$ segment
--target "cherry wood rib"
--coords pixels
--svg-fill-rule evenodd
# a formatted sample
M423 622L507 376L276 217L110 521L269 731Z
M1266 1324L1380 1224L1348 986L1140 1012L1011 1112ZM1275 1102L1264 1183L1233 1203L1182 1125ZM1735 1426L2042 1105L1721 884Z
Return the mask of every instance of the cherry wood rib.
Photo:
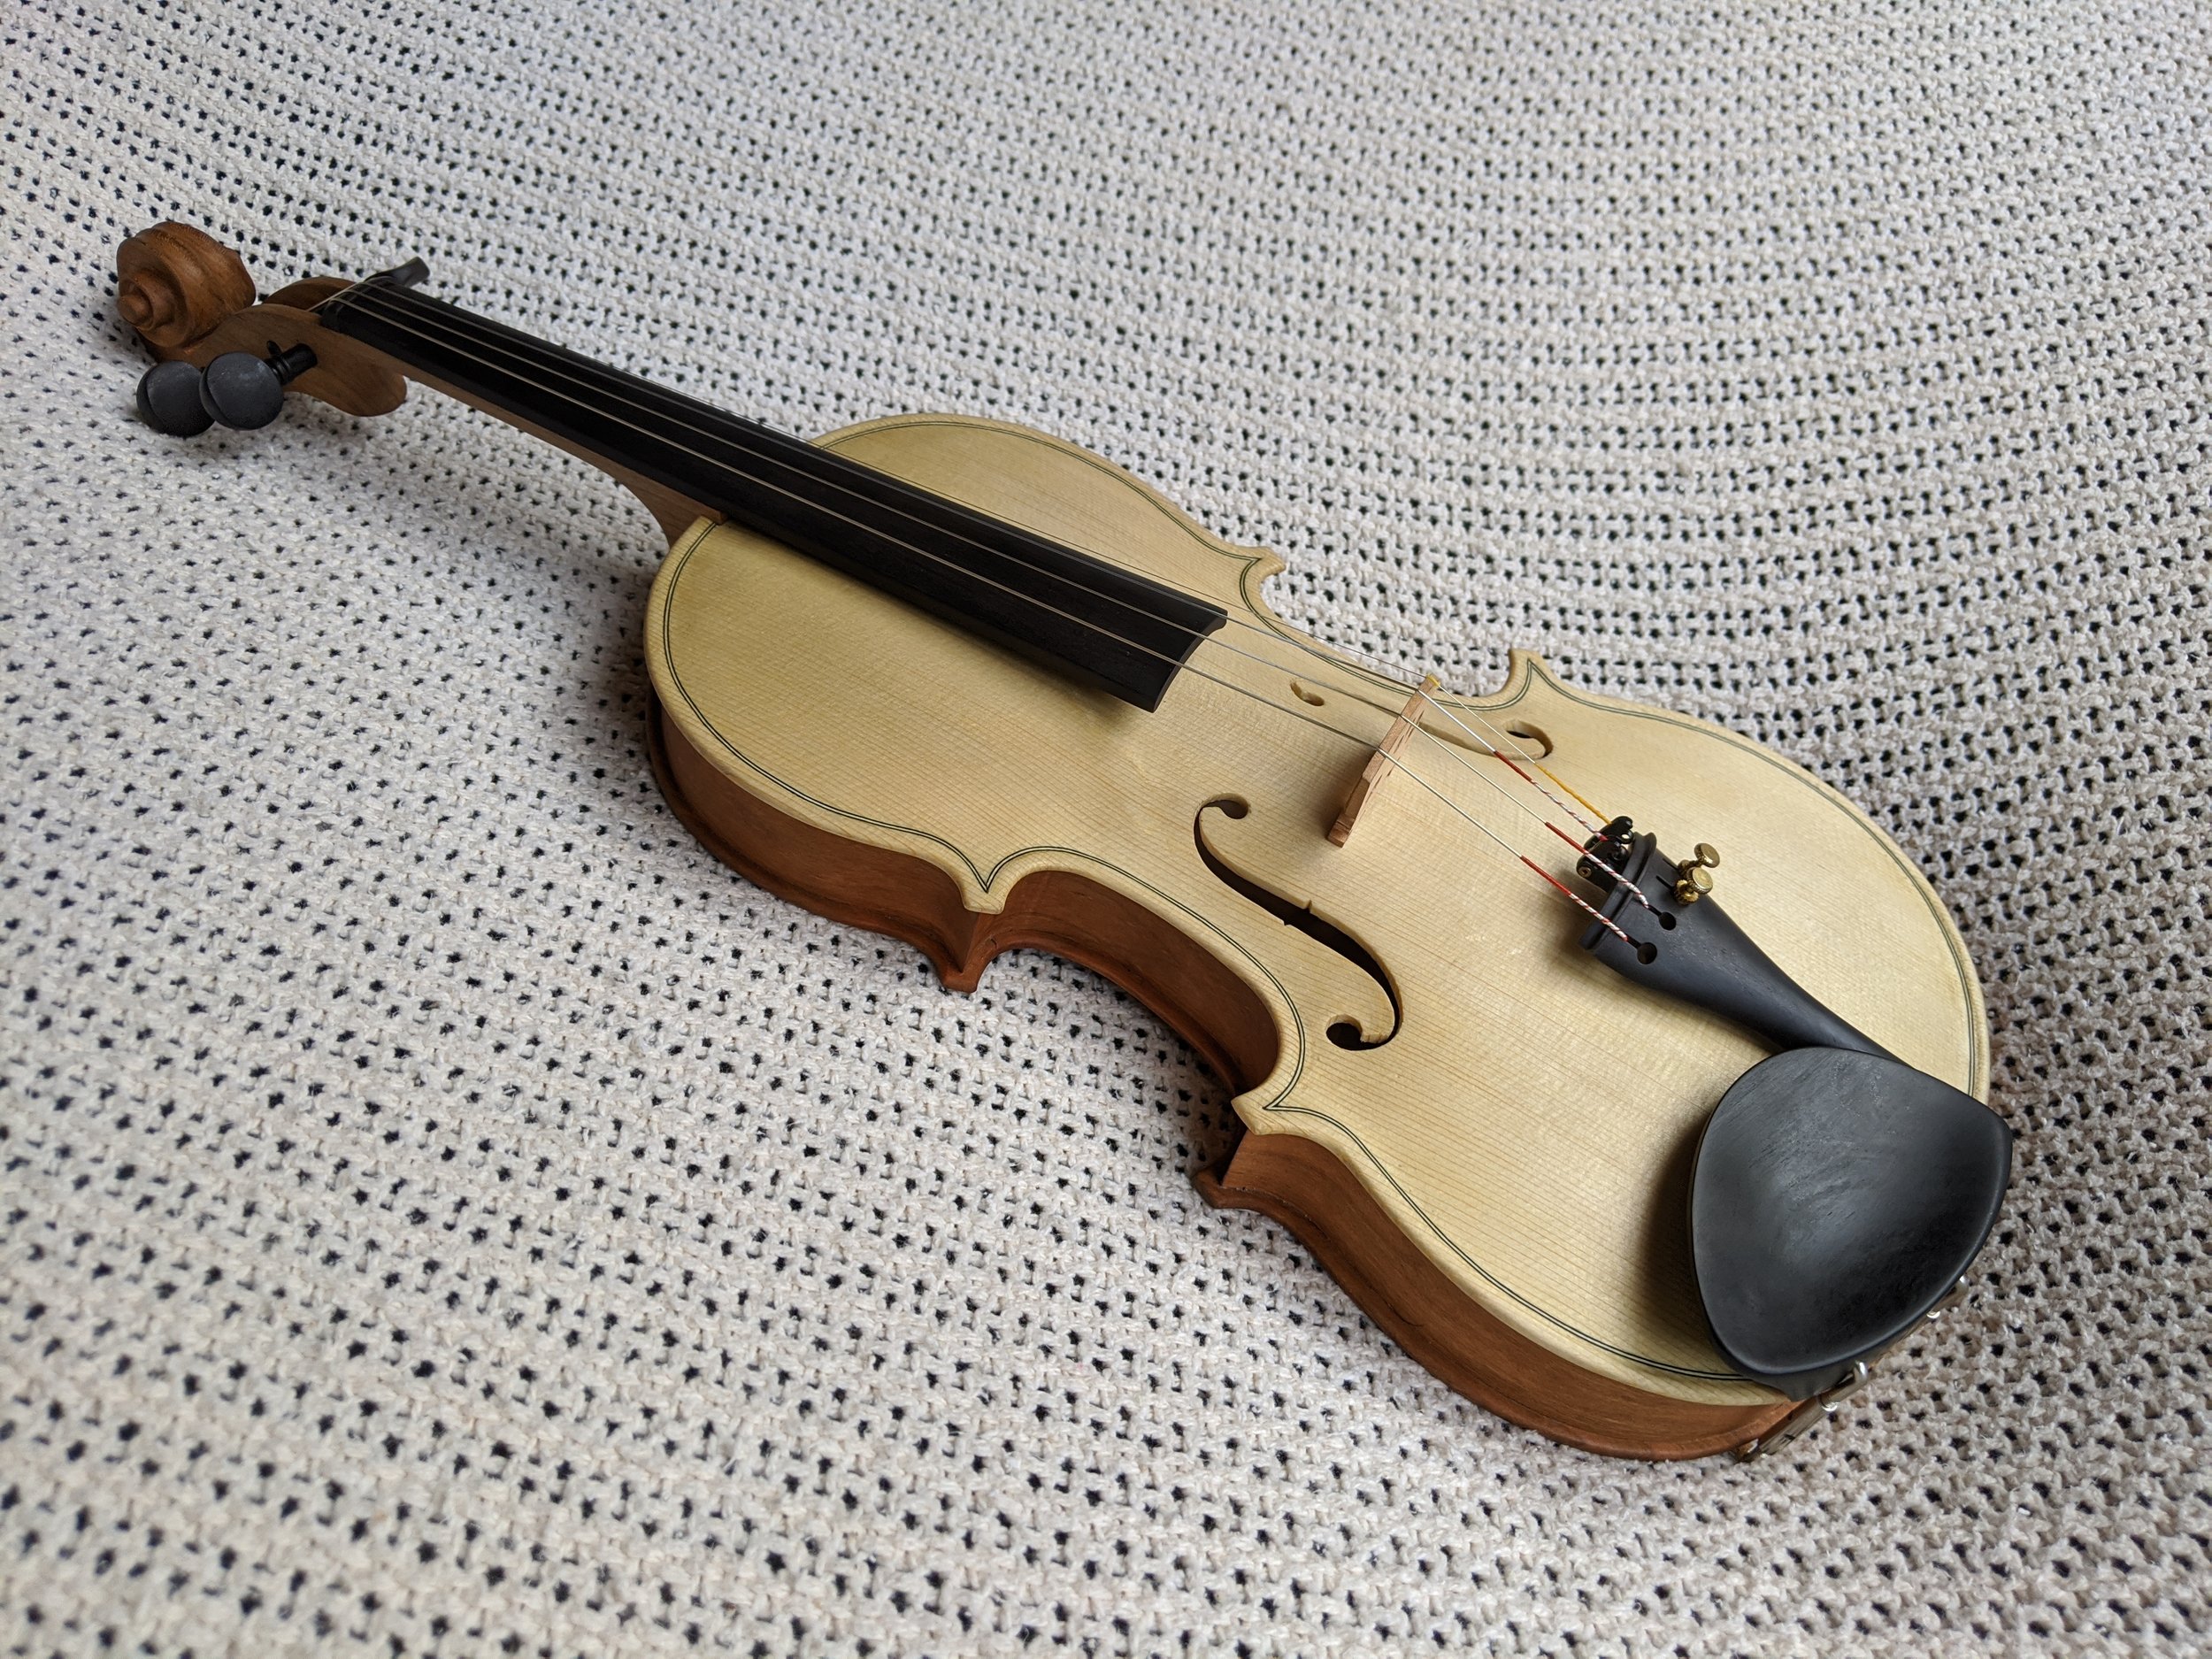
M1287 1226L1364 1311L1416 1361L1456 1391L1502 1417L1583 1450L1654 1461L1693 1458L1733 1448L1769 1431L1796 1409L1793 1402L1745 1407L1700 1404L1647 1393L1586 1371L1518 1334L1463 1293L1395 1226L1346 1166L1327 1148L1301 1135L1247 1133L1225 1168L1195 1177L1202 1196L1217 1207L1252 1209Z
M991 958L1004 949L1041 947L1101 973L1144 1002L1194 1048L1239 1092L1267 1076L1276 1056L1275 1025L1259 998L1210 953L1128 898L1069 872L1042 872L1020 881L997 916L968 911L952 879L920 858L846 840L785 815L719 771L666 718L656 701L648 721L652 767L673 812L713 854L761 887L831 918L901 939L921 949L949 988L972 991ZM1692 1458L1737 1447L1770 1429L1794 1409L1790 1402L1747 1407L1701 1405L1649 1393L1591 1373L1520 1335L1458 1289L1392 1222L1352 1174L1329 1150L1299 1135L1245 1133L1225 1168L1195 1176L1201 1195L1216 1207L1252 1209L1286 1225L1375 1323L1453 1389L1508 1419L1588 1451L1647 1459Z

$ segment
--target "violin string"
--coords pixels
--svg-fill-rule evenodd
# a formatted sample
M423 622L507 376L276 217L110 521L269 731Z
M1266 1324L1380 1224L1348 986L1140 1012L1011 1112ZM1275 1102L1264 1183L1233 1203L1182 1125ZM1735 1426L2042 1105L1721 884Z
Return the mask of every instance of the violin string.
M306 308L310 315L319 314L327 306L337 301L348 299L376 280L375 273L348 283Z
M373 312L395 327L412 325L419 338L426 323L450 342L457 338L483 349L492 350L512 361L522 361L553 373L572 384L603 392L611 392L616 398L642 414L678 418L680 426L680 410L687 400L649 382L626 377L613 385L598 385L562 367L557 362L537 362L525 357L512 349L471 329L481 329L483 321L456 307L434 309L437 303L401 289L388 289L375 284L375 278L369 278L319 303L318 307L338 301L363 304L370 299L404 301L403 309L387 304ZM1466 711L1482 729L1479 733L1463 718L1424 688L1419 694L1429 705L1480 746L1482 752L1508 766L1517 777L1592 834L1597 833L1601 826L1532 776L1531 772L1551 775L1535 757L1471 707ZM955 530L948 532L941 526L931 526L894 502L879 501L864 495L851 485L835 478L820 480L832 488L924 526L936 534L946 535L1012 563L1024 564L1017 556L981 544ZM1225 618L1231 626L1240 627L1274 642L1292 645L1293 649L1303 649L1296 641L1285 639L1282 634L1256 620L1224 610ZM1394 671L1371 654L1331 647L1343 656L1361 656L1367 663L1382 667L1379 677L1394 689L1412 695L1417 687L1400 683L1392 677ZM727 434L708 434L686 426L682 428L691 434L709 438L738 454L758 459L765 458L760 451ZM1043 572L1092 595L1131 610L1136 609L1129 601L1054 572ZM1271 659L1259 657L1249 652L1236 652L1278 672L1296 675L1301 670ZM1149 574L1105 555L1087 553L1087 557L1099 557L1100 563L1152 580ZM629 387L664 402L658 411L630 393ZM1423 727L1424 735L1456 754L1455 748ZM413 310L421 306L438 319L430 325L430 319ZM1336 664L1327 663L1326 658L1318 658L1332 672L1339 672ZM1330 687L1343 695L1348 688L1340 681ZM1629 884L1641 903L1648 904L1632 884ZM1618 872L1601 864L1604 868L1618 880ZM634 430L640 430L634 423L623 422ZM1515 764L1515 755L1528 769ZM1222 641L1223 649L1236 650ZM1038 569L1033 563L1027 566L1033 571ZM611 375L618 372L605 371Z
M1373 748L1353 733L1346 733L1316 718L1276 703L1256 691L1196 669L1187 662L1179 662L1164 653L1145 646L1108 628L1090 618L1067 611L983 575L979 572L955 564L949 560L879 530L876 530L830 508L823 507L819 503L809 503L813 506L842 522L885 537L894 544L933 562L948 566L995 588L1007 593L1026 603L1035 605L1078 626L1146 655L1153 657L1173 666L1186 668L1213 683L1250 697L1265 707L1302 720L1310 725L1351 741L1361 743L1364 747ZM1515 810L1535 818L1547 829L1577 849L1586 860L1609 877L1614 886L1624 889L1646 910L1654 910L1650 901L1635 883L1627 879L1624 875L1593 853L1583 852L1580 845L1524 803L1517 801L1494 780L1481 772L1454 746L1447 742L1417 721L1413 724L1415 729L1448 754L1452 758L1488 787L1506 800ZM798 499L795 493L770 481L748 473L726 462L709 456L670 438L665 432L657 432L627 420L580 397L544 384L511 367L501 371L533 388L581 408L593 411L614 420L618 424L649 437L654 437L718 469L757 487L765 488ZM419 340L431 340L442 337L449 349L456 349L462 356L483 367L497 370L499 366L469 351L460 349L454 337L462 331L449 326L438 328L434 332L419 326L419 320L388 306L373 312L390 326ZM1434 795L1448 808L1486 834L1502 849L1524 864L1531 863L1526 856L1512 847L1432 784L1401 759L1396 759L1396 764L1426 791ZM1240 650L1223 641L1213 640L1208 635L1200 635L1197 643L1212 643L1231 653L1278 672L1290 673L1287 666L1271 659L1259 657L1251 652ZM348 298L357 303L368 297L386 297L382 290L374 285L373 279L369 279L348 290L328 296L318 305ZM1563 885L1554 881L1551 883L1598 921L1626 941L1627 936L1624 931ZM1038 568L1015 556L998 549L988 548L955 532L954 536L1001 559L1033 571ZM1497 751L1494 744L1485 743L1486 751L1502 762L1519 777L1552 800L1556 799L1504 756ZM1123 604L1125 609L1135 609L1127 603L1070 578L1058 576L1054 572L1042 572L1053 575L1065 585L1084 592ZM547 369L574 385L584 387L588 389L604 389L593 387L591 382L561 369L557 364L542 364L532 362L531 366ZM495 342L478 337L468 340L468 343L477 345L496 351L511 359L518 359L519 356L511 348L503 347ZM457 308L446 308L436 313L442 318L449 317L468 322L476 321ZM1423 700L1436 708L1464 730L1466 726L1424 690ZM718 441L738 453L759 457L759 453L726 438ZM642 414L654 412L633 398L618 395L621 400ZM717 441L712 434L687 429L686 435L695 435L710 442ZM659 388L652 388L649 383L640 382L642 388L660 395ZM1578 820L1594 832L1595 826L1574 814ZM1272 639L1281 638L1271 630L1261 630ZM839 487L857 496L858 493L843 485ZM1225 611L1224 615L1231 620L1238 620ZM912 518L912 514L901 512L900 516ZM1532 765L1537 764L1523 751L1525 758L1530 758ZM1102 563L1114 564L1112 560L1102 560ZM427 305L430 302L415 302ZM887 504L871 502L874 505ZM1572 813L1572 808L1565 808L1569 812ZM894 505L893 511L899 511Z
M808 503L855 528L882 535L893 544L926 559L948 566L1022 601L1127 648L1194 673L1200 678L1238 695L1247 696L1268 709L1299 720L1337 737L1372 750L1373 743L1315 717L1275 702L1256 690L1209 672L1187 662L1179 660L1110 629L1092 619L1070 612L918 547L816 503ZM511 368L499 371L549 396L580 407L594 411L642 435L653 437L747 483L796 498L795 493L750 474L726 462L703 453L672 439L664 432L657 432L625 419L569 393L563 392ZM1411 767L1400 759L1397 764L1417 785L1475 828L1512 858L1534 869L1540 876L1545 873L1525 855ZM421 340L434 340L442 335L447 348L486 368L500 368L471 352L460 349L454 341L452 329L440 329L434 332L414 326L414 320L389 307L379 308L374 314L393 327ZM1475 768L1456 749L1416 722L1415 728L1448 753L1479 780L1506 800L1515 810L1537 818L1572 847L1578 844L1521 802L1515 799L1494 780ZM1547 875L1545 879L1594 918L1626 942L1631 942L1624 930L1577 895ZM1284 664L1238 649L1225 642L1202 635L1198 642L1212 644L1276 672L1289 672ZM1592 855L1585 855L1591 862L1604 870L1617 886L1626 888L1645 908L1650 909L1649 902L1634 883ZM357 283L359 294L349 290L326 297L322 305L350 296L350 303L357 304L369 296L383 297L375 288ZM510 357L516 355L489 342L475 339L468 343L483 345ZM552 368L552 372L578 385L589 384L573 376L564 374L556 365L534 365ZM1018 565L1024 562L1013 556L986 548L995 556ZM1062 579L1068 585L1095 595L1096 590L1085 588L1081 583ZM733 444L728 445L742 453L753 453ZM634 400L623 399L646 413ZM1516 767L1517 774L1532 782ZM710 434L687 434L710 438ZM1097 595L1110 599L1113 595Z
M435 314L439 320L427 330L421 326L427 319L387 307L374 312L381 320L416 334L417 338L430 338L433 332L450 343L461 341L495 351L511 361L526 363L533 366L543 368L574 385L591 390L612 390L618 400L644 414L654 414L655 411L618 388L603 388L565 369L557 363L536 363L514 349L495 341L471 335L465 325L481 323L458 309L441 309ZM1021 559L1018 555L977 541L972 537L933 525L902 508L895 502L881 501L863 495L850 484L838 479L823 479L818 481L832 488L920 525L934 533L962 541L1002 561L1035 572L1047 575L1084 594L1104 600L1140 614L1145 614L1125 598L1087 585L1076 579L1055 572L1041 571L1033 563ZM1475 732L1447 706L1436 702L1431 697L1430 703L1476 741L1482 753L1512 766L1510 759L1498 747L1498 741L1504 735L1492 728L1493 736L1486 738ZM1263 666L1295 678L1300 672L1306 672L1311 677L1310 671L1239 649L1225 641L1215 641L1222 649ZM1292 645L1294 649L1302 649L1295 641L1289 640L1274 630L1264 627L1254 620L1224 611L1225 621L1257 634L1272 641ZM737 454L756 458L765 458L760 451L725 434L713 434L685 427L686 434L717 442ZM1517 775L1594 833L1599 826L1583 818L1570 805L1551 794L1518 767L1511 767ZM691 454L750 482L788 495L793 493L752 476L682 445L674 445ZM565 394L523 375L510 368L503 371L541 390L548 390L569 402L596 409L597 405L588 404L569 394ZM1084 551L1083 557L1096 558L1100 564L1151 580L1150 574L1105 556ZM686 401L645 381L632 381L637 389L680 403ZM1386 672L1379 676L1386 685L1410 696L1417 688L1393 681ZM633 430L669 441L664 433L656 433L625 420L612 417ZM1533 757L1517 747L1515 752L1532 766L1542 770ZM379 289L372 288L357 298L386 297ZM1342 682L1334 682L1329 687L1343 694L1348 688ZM411 303L426 306L435 303L420 300L410 296ZM498 367L478 357L473 359L487 367ZM1485 781L1494 788L1499 787L1494 781L1485 777ZM345 295L331 296L331 301L347 298ZM977 572L968 572L979 580L989 580ZM1432 741L1439 741L1434 733L1425 733ZM1025 595L1020 595L1027 603L1040 603ZM1356 695L1364 687L1354 687L1351 692ZM843 515L835 515L849 523L853 521ZM1526 807L1517 803L1520 810L1528 811ZM1333 668L1325 658L1320 658L1325 665ZM910 546L902 541L900 546ZM910 550L923 551L910 547Z
M373 278L357 297L404 300L404 311L388 306L373 313L391 326L413 332L419 339L431 337L423 325L435 319L430 326L450 345L457 340L496 352L510 361L549 371L571 384L595 392L611 392L615 398L640 413L663 419L673 419L678 430L720 446L738 455L758 459L770 458L760 450L728 434L710 433L685 424L681 414L692 401L647 382L585 360L586 366L609 378L606 382L595 381L563 366L561 363L534 358L496 339L487 337L489 332L486 322L457 307L446 306L421 296L373 283ZM1468 710L1485 729L1479 733L1437 696L1425 680L1419 687L1408 687L1394 680L1386 664L1376 677L1387 686L1416 695L1466 734L1483 754L1500 762L1518 779L1581 826L1589 838L1601 833L1599 822L1578 810L1532 774L1537 772L1566 788L1540 762L1472 709ZM876 509L886 510L935 534L944 535L1024 570L1046 575L1093 597L1101 598L1139 615L1146 614L1127 600L1061 572L1047 571L1014 553L989 546L959 532L933 525L896 503L867 495L845 480L833 477L818 479L818 482ZM1588 851L1525 802L1515 799L1499 782L1479 771L1459 749L1418 721L1414 728L1457 764L1480 780L1489 789L1505 798L1515 810L1532 818L1573 847L1595 869L1609 878L1612 886L1624 889L1642 910L1655 913L1655 907L1641 888L1594 851ZM1221 613L1226 622L1244 628L1272 643L1286 645L1322 664L1333 675L1342 672L1341 667L1296 639L1224 608ZM1241 649L1222 639L1212 641L1220 649L1294 679L1302 672L1309 678L1317 678L1311 671ZM1148 572L1103 554L1077 549L1085 557L1096 558L1101 565L1132 573L1148 581L1157 580ZM770 488L778 488L722 462L710 462L739 477ZM1348 692L1346 682L1333 679L1318 682L1342 695ZM586 405L572 395L555 391L554 396L607 413L599 404ZM540 389L550 389L509 367L505 372ZM662 402L658 411L633 394L632 389ZM1526 764L1525 771L1500 745L1508 743ZM1364 687L1352 687L1348 693L1357 701L1365 701ZM634 422L621 421L632 429L654 434ZM1098 626L1087 617L1083 625L1096 629ZM698 451L679 444L688 453L697 456ZM950 562L925 553L942 565ZM902 541L899 545L921 552ZM472 359L488 367L481 357ZM989 580L971 570L979 580Z
M1605 816L1563 783L1533 757L1475 709L1470 707L1467 711L1483 729L1479 733L1424 685L1417 688L1417 695L1430 706L1481 746L1484 752L1504 764L1525 783L1571 818L1593 836L1600 833L1599 819ZM403 298L411 304L429 305L433 303L396 285L379 283L379 275L372 274L350 284L318 302L310 311L320 311L324 306L337 302L357 303L369 296L380 295L393 298ZM1367 672L1376 674L1387 685L1400 690L1412 690L1394 678L1394 668L1372 653L1333 644L1329 648L1340 656L1358 658L1368 666ZM1305 647L1254 619L1239 616L1225 609L1223 613L1228 624L1244 628L1273 641L1291 645L1294 649L1306 650ZM664 400L663 415L670 413L670 404L680 410L687 400L649 382L630 377L623 377L628 383L656 398ZM1509 746L1528 767L1549 779L1589 810L1591 816L1586 817L1573 805L1538 781L1504 752ZM1612 878L1615 886L1626 887L1645 910L1651 910L1653 907L1639 887L1624 879L1621 872L1594 855L1589 855L1590 862ZM456 306L440 315L449 315L453 321L466 327L482 328L482 322ZM1151 580L1149 574L1105 555L1087 554L1103 564ZM1128 602L1060 576L1059 580L1128 609L1133 609ZM515 359L517 353L480 334L472 342L487 349L497 350L503 356ZM618 383L614 388L617 397L641 413L654 412L648 405L624 393ZM1002 549L987 549L955 531L950 533L954 537L1002 558L1012 558ZM758 456L758 451L751 449L724 434L719 441L741 454ZM588 386L591 383L561 369L557 364L547 365L573 384ZM902 511L895 503L878 501L870 503L880 508L887 506L900 516L912 518L916 516ZM1440 747L1452 748L1417 721L1417 729ZM840 480L829 480L830 486L857 496L859 493ZM388 322L402 326L401 319L388 309L379 313ZM1285 665L1270 661L1266 664L1282 672L1290 672ZM1319 657L1333 672L1337 671L1335 664ZM940 526L929 526L940 534L948 534ZM1331 687L1342 694L1344 687L1338 683ZM459 330L449 329L448 337ZM612 375L618 372L602 371ZM1548 828L1556 828L1547 822Z
M766 458L762 452L726 434L710 434L683 424L680 414L690 401L656 386L586 362L586 365L606 376L612 383L595 381L562 366L559 362L535 358L488 336L490 326L457 307L446 306L377 281L373 276L318 303L316 309L342 301L357 304L373 298L404 303L362 308L388 325L423 340L441 339L449 349L458 350L462 342L490 350L509 360L549 372L574 386L603 395L609 392L639 413L664 420L675 417L679 429L754 459ZM1517 764L1502 748L1510 739L1474 710L1468 710L1485 730L1479 733L1425 685L1410 688L1394 680L1386 664L1377 676L1385 685L1412 693L1456 726L1478 745L1480 752L1505 765L1516 777L1576 821L1591 836L1598 833L1600 826L1531 774L1537 773L1560 783L1548 769L1516 742L1510 745L1528 769ZM1141 615L1145 614L1129 601L1060 572L1046 571L1005 549L990 547L969 536L933 525L895 503L865 495L851 484L832 478L817 480L853 498L918 524L935 534L962 541L1008 564L1048 576L1067 586ZM1579 845L1555 825L1478 769L1456 747L1417 720L1415 729L1521 812L1535 819L1577 849L1596 870L1604 872L1615 887L1624 888L1640 908L1651 912L1655 908L1641 888L1594 852L1583 852ZM1333 674L1341 672L1340 666L1301 642L1262 624L1224 609L1224 619L1276 643L1287 645L1323 664ZM510 367L502 370L527 384L577 405L607 415L632 429L670 443L667 434L645 428L574 396L544 385ZM1302 672L1313 678L1310 669L1297 668L1217 640L1212 641L1221 649L1293 678ZM679 443L672 445L749 482L787 495L794 494ZM1149 573L1103 555L1086 552L1083 556L1151 580ZM663 402L658 411L624 388L630 388ZM941 564L952 563L894 538L887 538ZM1110 634L1092 619L1069 618L1094 631ZM1344 695L1347 686L1339 680L1321 682ZM485 367L500 367L464 350L460 354ZM1346 656L1363 655L1371 662L1380 662L1368 654L1334 649ZM964 566L952 565L981 580L990 580ZM1350 691L1355 700L1364 701L1362 687ZM830 509L824 509L849 524L855 521ZM1018 595L1030 603L1042 603L1029 595ZM1070 614L1045 606L1063 617ZM991 583L1006 592L1005 584Z

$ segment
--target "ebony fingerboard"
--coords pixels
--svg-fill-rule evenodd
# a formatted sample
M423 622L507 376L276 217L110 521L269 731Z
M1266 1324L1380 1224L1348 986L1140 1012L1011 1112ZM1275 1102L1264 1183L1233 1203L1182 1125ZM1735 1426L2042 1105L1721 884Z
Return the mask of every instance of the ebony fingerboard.
M1226 623L1222 608L752 421L727 414L520 332L394 285L370 282L324 303L320 322L483 403L503 410L904 602L1148 710L1156 708L1197 641Z

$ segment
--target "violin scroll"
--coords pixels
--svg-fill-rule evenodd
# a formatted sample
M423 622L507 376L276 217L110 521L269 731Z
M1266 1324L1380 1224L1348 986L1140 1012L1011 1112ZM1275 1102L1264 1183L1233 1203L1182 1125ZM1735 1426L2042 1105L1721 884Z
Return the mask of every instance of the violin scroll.
M193 227L172 220L131 236L118 250L118 311L157 354L180 353L255 303L255 288L239 255Z

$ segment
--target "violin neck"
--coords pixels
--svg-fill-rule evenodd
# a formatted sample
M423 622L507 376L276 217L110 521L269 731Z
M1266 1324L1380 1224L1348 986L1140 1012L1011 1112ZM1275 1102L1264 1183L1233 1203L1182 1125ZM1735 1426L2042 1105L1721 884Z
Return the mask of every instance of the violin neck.
M415 376L544 436L631 483L672 528L694 515L725 519L772 538L957 626L1146 710L1155 709L1197 641L1226 622L1222 610L1105 559L1044 537L755 422L726 412L404 287L371 280L322 303L318 322L400 362Z

